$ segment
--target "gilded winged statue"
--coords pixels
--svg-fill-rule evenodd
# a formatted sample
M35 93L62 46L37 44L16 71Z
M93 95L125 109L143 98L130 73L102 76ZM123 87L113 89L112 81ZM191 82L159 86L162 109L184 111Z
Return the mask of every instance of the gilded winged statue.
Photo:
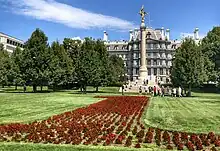
M145 20L145 16L148 14L144 11L144 5L142 5L142 7L139 13L141 16L141 20L143 24Z

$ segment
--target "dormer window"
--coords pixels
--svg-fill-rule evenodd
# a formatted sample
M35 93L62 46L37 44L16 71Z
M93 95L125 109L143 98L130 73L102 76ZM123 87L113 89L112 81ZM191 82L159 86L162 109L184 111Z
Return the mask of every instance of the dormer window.
M114 46L114 50L118 50L118 46Z
M149 31L147 34L147 38L151 38L151 33Z
M107 46L107 50L110 50L110 46Z
M126 46L122 46L122 50L126 50L127 47Z

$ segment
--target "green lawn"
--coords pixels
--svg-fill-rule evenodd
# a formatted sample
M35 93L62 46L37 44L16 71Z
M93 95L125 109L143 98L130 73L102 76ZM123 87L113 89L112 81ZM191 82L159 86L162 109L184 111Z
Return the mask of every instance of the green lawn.
M91 93L94 89L90 87L88 89L90 93L84 94L82 94L75 90L71 90L59 92L54 92L46 93L47 88L44 88L44 93L31 93L32 89L28 86L28 93L23 93L20 87L16 92L12 86L11 88L0 89L0 124L15 122L24 122L24 123L45 119L53 115L73 110L79 107L85 106L103 100L98 98L94 98L94 96L101 95L122 95L118 92L118 88L113 87L107 88L100 88L100 93ZM168 97L162 98L159 97L151 98L150 104L143 117L144 122L149 126L157 127L172 130L195 132L208 132L213 131L220 134L220 94L193 93L197 97L187 98L172 98ZM48 151L102 151L100 150L118 151L137 150L133 148L129 148L94 146L88 146L78 145L80 146L64 145L35 144L29 143L25 144L9 142L0 143L0 151L21 151L25 150ZM138 149L137 151L147 150L161 150L156 147L154 143L146 146L142 149Z
M183 131L190 132L199 132L197 133L203 132L207 133L211 131L220 134L220 94L200 93L192 93L196 97L188 98L176 98L166 97L162 98L160 97L156 97L152 98L149 107L145 113L143 117L145 123L149 126L151 126L171 130Z
M35 144L27 143L23 144L19 143L13 143L9 142L11 143L0 143L0 151L104 151L102 150L111 151L165 151L165 150L157 148L156 145L151 144L147 145L146 144L146 148L134 149L136 148L119 147L109 146L91 146L79 145L75 146L71 145L62 145L44 144Z
M106 88L100 88L100 93L93 93L81 94L76 91L53 92L47 93L23 93L21 88L16 91L15 92L13 87L12 87L10 88L1 89L0 94L0 124L8 123L23 122L31 122L35 120L47 119L49 117L53 115L62 113L68 111L100 101L103 99L98 98L94 98L94 96L99 95L114 95L111 93L118 94L118 88L114 87ZM33 90L28 86L28 92L30 92ZM94 89L90 88L88 89L91 91Z

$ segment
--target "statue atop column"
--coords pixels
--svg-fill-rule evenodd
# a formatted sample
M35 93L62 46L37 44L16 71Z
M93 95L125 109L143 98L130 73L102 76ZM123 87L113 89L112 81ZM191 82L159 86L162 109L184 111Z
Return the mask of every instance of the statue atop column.
M142 7L139 13L141 16L141 22L144 23L145 21L145 17L147 14L144 10L144 5L142 5Z

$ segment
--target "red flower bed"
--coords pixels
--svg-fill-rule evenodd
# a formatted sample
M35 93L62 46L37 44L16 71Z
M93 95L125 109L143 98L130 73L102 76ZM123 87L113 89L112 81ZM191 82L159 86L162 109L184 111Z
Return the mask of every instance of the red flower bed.
M68 112L50 117L46 120L35 122L28 124L16 124L0 125L0 141L8 141L42 143L65 144L75 144L73 145L82 144L87 145L91 144L96 145L113 145L140 148L146 143L154 143L163 148L171 150L174 149L182 150L187 147L190 150L204 150L208 148L212 150L219 149L220 145L220 136L218 136L212 132L208 134L191 134L184 132L169 131L151 127L147 129L146 128L141 120L141 117L148 102L148 98L135 96L111 96L104 100L94 104Z

